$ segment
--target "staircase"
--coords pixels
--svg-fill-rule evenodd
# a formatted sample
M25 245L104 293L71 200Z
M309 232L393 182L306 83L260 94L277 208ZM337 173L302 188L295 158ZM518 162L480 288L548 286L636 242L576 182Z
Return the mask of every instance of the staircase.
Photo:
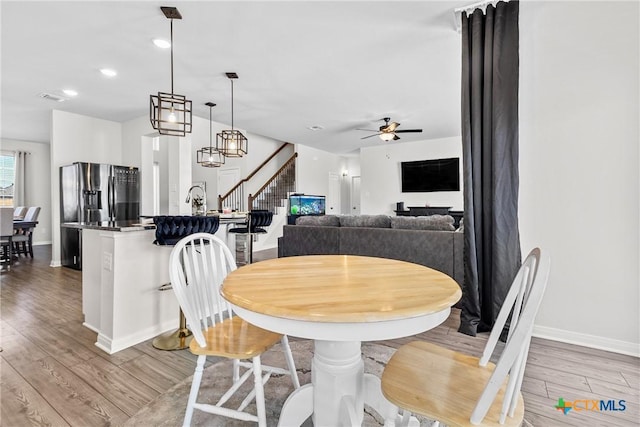
M297 154L296 152L254 195L249 194L248 201L249 210L268 210L277 215L276 208L286 206L286 201L290 193L295 191L295 169Z
M285 143L280 147L252 172L224 195L218 197L218 211L222 210L223 206L233 206L242 211L257 210L268 210L274 213L272 223L267 229L267 235L260 235L259 240L254 243L254 250L268 249L277 246L277 238L282 235L282 227L287 221L287 205L288 195L296 190L296 163L297 153L293 153L275 173L256 191L245 199L245 187L251 179L286 147L291 144Z

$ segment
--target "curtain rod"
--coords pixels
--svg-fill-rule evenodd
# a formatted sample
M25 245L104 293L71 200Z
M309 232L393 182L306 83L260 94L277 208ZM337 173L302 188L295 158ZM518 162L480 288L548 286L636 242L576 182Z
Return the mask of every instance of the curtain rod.
M486 14L486 10L489 5L493 5L495 7L496 4L501 1L507 2L510 0L485 0L483 1L477 2L466 6L454 9L454 15L455 25L457 32L461 33L461 16L463 12L469 15L476 10L480 9L484 15Z

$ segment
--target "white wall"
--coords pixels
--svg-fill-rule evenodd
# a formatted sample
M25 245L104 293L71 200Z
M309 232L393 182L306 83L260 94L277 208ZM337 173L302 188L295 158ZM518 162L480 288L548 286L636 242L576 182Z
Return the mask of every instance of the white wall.
M313 195L329 196L329 173L336 174L341 177L343 171L347 169L347 158L303 145L297 144L295 149L298 153L296 168L296 191L302 193ZM329 210L329 203L327 203L327 214L340 214L340 211L333 212ZM339 193L337 196L337 202L341 202Z
M463 210L462 173L462 159L460 163L460 179L461 187L460 191L413 193L401 193L401 172L400 163L404 161L412 161L455 157L462 158L461 137L452 137L441 139L399 143L383 143L377 146L362 148L360 153L361 183L361 214L382 214L393 215L397 202L404 202L405 209L411 206L449 206L456 210Z
M536 322L535 335L628 353L640 354L639 193L639 6L639 2L520 2L520 229L523 252L537 245L551 252L552 264L549 285Z
M122 136L120 123L60 111L52 110L51 142L50 151L51 155L50 172L52 243L52 266L60 266L60 250L59 173L59 167L79 161L86 162L121 164L122 156L121 146Z
M27 158L25 186L25 206L40 206L41 210L38 219L38 224L33 233L33 243L37 245L51 243L51 198L49 182L50 182L50 145L35 142L3 139L0 142L0 149L8 151L25 151L31 153Z

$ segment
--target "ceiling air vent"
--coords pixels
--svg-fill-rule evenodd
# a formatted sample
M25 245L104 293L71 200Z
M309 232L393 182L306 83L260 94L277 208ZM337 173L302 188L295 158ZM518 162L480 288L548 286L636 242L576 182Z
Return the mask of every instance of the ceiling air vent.
M57 102L63 102L67 100L67 99L59 95L48 93L43 92L38 95L41 98Z

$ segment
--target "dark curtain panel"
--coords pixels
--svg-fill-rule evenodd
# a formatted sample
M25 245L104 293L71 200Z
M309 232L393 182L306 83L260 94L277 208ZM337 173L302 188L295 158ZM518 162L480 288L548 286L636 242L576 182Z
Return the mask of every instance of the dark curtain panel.
M480 9L469 15L462 14L462 131L464 188L465 288L463 293L460 332L470 335L490 330L498 313L521 261L517 213L518 201L518 74L519 66L518 1L498 2L496 6L488 5L485 16Z

